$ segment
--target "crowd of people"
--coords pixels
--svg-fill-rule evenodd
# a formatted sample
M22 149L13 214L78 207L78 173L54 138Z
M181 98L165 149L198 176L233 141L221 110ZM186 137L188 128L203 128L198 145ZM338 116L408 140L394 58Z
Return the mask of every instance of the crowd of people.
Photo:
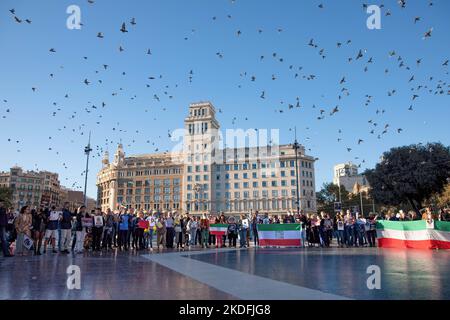
M69 210L67 202L59 211L56 207L33 209L26 205L17 213L11 209L7 210L0 201L0 239L4 256L23 255L31 252L35 255L45 254L49 249L54 253L68 254L72 252L76 254L86 251L116 250L123 251L133 250L138 251L147 250L176 249L183 250L190 247L216 248L233 247L248 248L252 242L254 246L259 246L258 231L258 224L297 223L301 225L301 242L303 246L314 247L330 247L333 242L339 247L376 247L376 222L381 219L397 221L424 220L437 220L450 221L450 209L442 209L438 215L433 215L431 210L427 207L420 216L413 211L405 213L401 210L396 213L389 211L380 216L371 212L367 217L349 210L332 215L322 212L318 214L297 214L275 215L262 214L258 212L243 214L238 217L227 216L223 213L216 215L205 213L201 216L193 216L175 211L169 212L148 212L141 210L122 208L114 212L108 209L105 213L99 208L89 212L84 205L74 211ZM226 232L218 234L210 230L212 224L226 225Z

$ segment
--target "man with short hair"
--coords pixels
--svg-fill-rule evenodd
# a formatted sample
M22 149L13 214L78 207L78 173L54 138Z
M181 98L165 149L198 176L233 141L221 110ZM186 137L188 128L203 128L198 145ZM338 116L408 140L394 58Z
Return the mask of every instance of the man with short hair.
M68 206L69 208L69 204L70 203L66 202L63 207L62 213L60 217L61 240L61 247L60 252L66 254L70 253L69 248L71 243L72 235L72 217L75 215L69 211Z
M46 218L47 222L45 236L44 249L44 253L46 253L46 249L48 245L50 241L52 245L52 251L53 253L57 253L55 246L58 236L58 230L59 214L56 210L56 206L52 206L50 210L46 209Z
M95 214L93 218L93 224L92 231L93 239L92 250L95 251L100 251L101 249L101 240L103 233L104 223L105 223L101 209L102 208L98 208L95 210Z
M174 246L174 239L175 233L174 224L174 220L170 212L169 211L167 219L165 220L166 232L166 247L169 248L173 248Z
M1 246L4 257L10 257L14 256L10 254L9 249L9 242L7 241L6 234L6 229L8 222L7 214L6 209L4 206L4 202L1 198L0 201L0 238Z

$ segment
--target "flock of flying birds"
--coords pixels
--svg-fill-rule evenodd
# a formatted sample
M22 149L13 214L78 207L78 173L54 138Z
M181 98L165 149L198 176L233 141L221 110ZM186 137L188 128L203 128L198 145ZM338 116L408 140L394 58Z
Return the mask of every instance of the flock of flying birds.
M411 98L405 111L410 112L414 111L414 102L425 94L440 95L450 95L449 86L445 80L431 76L424 82L418 83L413 73L413 68L419 68L423 59L418 57L414 64L409 64L397 51L393 50L387 53L389 58L397 63L395 69L384 69L385 75L400 70L409 71L411 75L407 81L411 92ZM71 123L63 124L57 131L62 132L68 131L72 134L86 135L90 128L84 123L80 123L78 119L83 111L89 116L96 116L95 124L100 125L103 117L102 113L107 109L107 100L95 104L88 100L86 107L71 112L67 118ZM317 121L321 121L338 113L343 107L343 100L350 95L351 88L346 75L342 75L338 84L340 88L336 105L328 108L312 105L312 112L317 112ZM287 66L294 79L309 81L315 81L319 75L305 71L303 67L287 63L276 51L269 55L261 55L257 58L261 63L268 59L274 59ZM368 133L380 139L391 130L398 134L402 134L403 128L394 127L389 123L382 123L372 118L367 120L369 128ZM346 59L345 63L364 62L363 71L368 73L370 67L374 65L376 59L368 54L367 50L361 49L355 49L354 54ZM126 130L119 122L115 122L111 127L112 132L126 138L129 147L136 143L138 138L129 138L133 135L143 134L140 130ZM161 92L152 93L154 103L161 103L163 99L173 99L178 84L169 85L165 84ZM284 113L293 110L307 108L302 103L300 97L296 97L294 102L280 101L280 106L273 109L275 113ZM320 58L324 60L334 52L320 46L318 39L312 39L304 45L311 50L316 50ZM133 31L139 25L134 17L117 25L117 31L125 35ZM109 145L114 146L120 141L110 140L107 133L103 145L94 145L94 158L100 158ZM14 8L8 11L14 21L18 24L32 24L31 18L22 18ZM63 105L54 100L50 117L56 117L65 112ZM9 114L15 109L9 106L14 103L3 97L4 111L0 119L7 119ZM353 146L363 144L366 140L362 137L352 141L348 141L344 147L348 152L352 152ZM80 81L86 86L103 85L103 79L94 79L86 77ZM339 50L345 46L352 50L352 39L337 41L334 49ZM152 83L163 79L164 75L149 75L145 88L153 88ZM240 78L244 81L257 82L257 76L246 72L240 72ZM254 98L264 100L270 94L270 90L266 89L258 93ZM108 72L110 65L104 64L94 71L96 75ZM425 41L432 36L433 28L428 28L423 34L422 40ZM374 97L367 93L364 98L364 106L370 106ZM7 142L17 144L17 153L21 152L20 145L21 141L8 137ZM101 41L106 41L108 37L103 31L98 31L96 37ZM439 63L447 76L449 60L445 60ZM194 79L194 70L190 70L186 77L187 83L192 83ZM337 143L343 143L343 129L339 129L337 133ZM154 141L146 140L145 142L153 147L153 152L159 152L158 146ZM48 50L50 55L58 55L58 47L52 47ZM121 87L111 93L112 98L125 91ZM416 24L422 21L421 16L413 16L411 23ZM385 94L390 97L396 95L397 91L394 87ZM53 137L49 136L49 151L59 154L51 145ZM214 54L220 59L226 59L224 52L219 51ZM387 110L381 108L376 110L376 115L382 116ZM397 4L404 9L407 5L407 0L401 0ZM141 53L151 57L153 51L149 48ZM239 29L234 32L238 38L243 36L244 32ZM119 53L126 50L125 45L119 45L117 49ZM32 92L39 94L38 86L31 86ZM81 189L81 184L74 182L71 187ZM365 159L361 159L356 156L360 166L365 163ZM234 126L240 118L233 117L231 122ZM392 16L391 10L385 9L385 16ZM271 81L276 81L278 77L274 72L271 77ZM69 169L68 163L62 162L62 168ZM321 10L327 9L322 3L317 6ZM63 99L70 99L71 95L68 91ZM135 100L138 95L132 94L129 99ZM284 28L277 28L275 32L282 33ZM49 79L53 79L57 76L50 72ZM228 14L225 19L233 19L232 15ZM213 16L212 21L216 22L219 17ZM265 31L258 28L257 33L261 34ZM87 0L89 4L94 5L94 0ZM191 29L190 33L195 35L196 29ZM83 55L82 60L88 61L88 57ZM243 116L242 120L249 120L248 116ZM433 2L429 1L428 6L433 7ZM189 40L189 36L183 36L185 41ZM126 72L122 71L120 76L126 76ZM145 114L150 112L148 106L145 110ZM171 133L169 129L166 136L171 137ZM367 4L363 4L363 9L367 10ZM166 107L161 107L161 111L167 111ZM157 121L156 112L152 120ZM224 112L219 108L218 113ZM64 65L59 67L64 70ZM293 127L288 129L293 132ZM157 137L162 140L162 135ZM74 139L69 141L74 144ZM239 83L238 88L243 87ZM81 176L86 173L82 171ZM305 139L310 140L310 136Z

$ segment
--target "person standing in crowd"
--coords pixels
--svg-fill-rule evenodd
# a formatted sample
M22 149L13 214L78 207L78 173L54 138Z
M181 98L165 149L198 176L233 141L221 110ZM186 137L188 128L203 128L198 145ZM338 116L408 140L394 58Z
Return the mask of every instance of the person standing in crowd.
M114 214L113 233L112 237L113 241L113 247L116 248L118 247L119 231L119 223L120 218L119 216L120 212L114 212Z
M137 244L136 227L137 215L133 208L131 215L129 225L129 241L131 241L131 247L132 249L136 249L137 248Z
M144 231L146 228L147 224L145 218L144 220L144 215L142 211L139 211L138 215L136 219L136 239L137 237L136 246L136 250L141 250L145 249L144 244Z
M345 226L344 219L341 212L339 212L336 216L336 226L335 224L336 232L336 236L339 248L340 247L344 247L345 241L344 232Z
M200 219L201 238L201 244L203 248L209 248L208 242L209 238L209 227L210 225L209 220L206 215L207 214L203 214L201 220Z
M238 234L238 225L237 225L234 217L230 217L228 220L228 225L227 232L229 241L229 245L230 249L232 247L236 248L236 242Z
M311 237L310 244L311 242L314 247L317 243L318 246L320 246L320 236L319 232L320 224L320 220L316 214L315 213L312 217L311 222L311 234L310 232Z
M224 245L223 236L221 235L215 235L216 243L216 248L222 248ZM219 216L217 216L215 222L215 224L220 224L221 222L221 217Z
M71 244L72 236L71 232L72 230L72 220L73 214L68 210L69 203L65 202L63 206L62 212L60 216L60 227L61 241L60 252L66 254L70 253L69 249Z
M166 223L164 218L161 214L156 223L156 225L157 231L156 229L157 235L157 246L158 252L160 249L160 245L161 245L163 249L166 244L166 231L167 233L166 227Z
M175 234L174 225L174 220L172 215L169 211L168 214L166 221L165 219L166 233L166 247L169 248L173 248L174 246L174 238Z
M76 238L75 253L79 254L83 252L83 247L87 228L83 226L83 220L81 219L89 218L87 212L86 213L86 208L83 204L83 206L79 207L78 211L76 215L75 230L76 234Z
M134 208L131 208L127 210L128 218L128 227L127 238L126 240L128 248L132 246L133 242L132 243L133 238L134 228L133 224L134 216Z
M195 241L194 245L201 245L202 243L202 231L200 225L201 217L197 217L196 219L197 223L197 231L195 239L196 243Z
M45 229L45 217L42 209L38 210L40 211L34 210L32 210L32 232L34 244L34 251L35 255L41 255L41 251L42 241L44 237Z
M101 241L103 233L104 223L105 223L102 212L100 208L95 209L95 214L93 218L93 225L92 229L93 241L92 247L93 251L101 251Z
M450 209L448 208L446 208L441 210L441 221L445 221L450 222Z
M377 218L374 213L370 213L369 217L367 221L367 222L369 226L367 233L368 242L370 247L375 247L376 245L376 225L377 221L376 220Z
M7 225L6 229L7 237L7 241L9 245L9 246L16 240L17 236L17 234L14 223L15 223L15 220L18 214L19 213L15 214L14 208L10 207L12 208L7 209Z
M224 213L222 212L220 216L220 218L219 223L222 224L227 224L226 218ZM226 233L221 237L222 239L222 247L226 247L226 243L227 235Z
M77 222L76 218L78 213L78 209L75 209L73 213L73 214L75 218L76 219L72 219L72 236L71 251L74 252L75 252L76 244L76 232Z
M195 246L197 241L197 236L198 224L197 217L192 217L190 221L189 222L189 230L190 238L189 236L190 246Z
M362 247L366 245L367 240L366 235L366 220L363 216L358 213L357 212L358 219L357 217L356 225L358 244L358 246Z
M128 238L129 228L129 222L130 218L129 214L125 211L124 211L120 213L119 218L119 238L118 242L119 250L123 250L121 249L128 250L129 246Z
M216 243L216 235L209 233L208 238L208 242L209 246L214 246ZM217 223L216 222L216 218L212 215L210 214L208 215L209 225Z
M105 217L105 223L103 232L102 247L104 249L112 249L114 229L114 215L110 209L108 207Z
M56 248L55 249L58 233L58 226L59 214L56 210L56 206L52 206L51 211L47 211L46 216L46 228L44 246L44 254L46 253L46 249L49 243L50 242L52 246L52 251L53 253L57 253Z
M24 242L25 236L31 237L32 218L31 215L30 210L28 206L22 207L18 216L15 221L15 226L17 234L16 247L16 255L20 256L24 256Z
M6 232L8 221L7 211L5 207L5 203L1 198L0 201L0 239L2 251L4 257L13 257L13 256L9 251L9 243L7 239Z
M324 227L325 219L325 214L323 211L320 213L319 224L319 231L320 247L322 247L326 246L325 231L325 225Z
M350 212L350 210L347 210L344 219L345 228L344 231L344 235L347 248L348 247L353 246L354 233L353 228L354 230L354 225L353 218Z
M330 245L331 240L332 236L333 225L329 215L327 214L325 214L323 220L323 243L325 247L329 247Z
M301 235L302 247L306 247L306 241L307 237L306 228L307 222L307 218L305 214L301 213L299 218L299 222L301 225Z
M312 243L312 220L310 215L309 212L306 216L306 222L305 229L306 237L308 245L308 247L311 247Z
M184 217L181 215L179 215L175 227L176 237L177 249L179 248L184 249L184 238L186 227Z
M247 235L248 225L248 221L244 215L242 215L240 216L239 227L239 234L240 244L240 248L246 248L247 246Z
M156 223L153 215L150 211L149 214L149 215L146 220L148 221L148 225L149 225L148 229L147 242L147 247L150 247L152 250L153 248L153 244L152 246L153 239L153 235Z
M185 220L184 237L184 243L185 247L189 247L190 241L190 230L191 218L189 215L189 213L186 213Z
M251 228L251 216L252 215L249 214L245 215L245 219L246 233L246 247L250 248L250 244Z

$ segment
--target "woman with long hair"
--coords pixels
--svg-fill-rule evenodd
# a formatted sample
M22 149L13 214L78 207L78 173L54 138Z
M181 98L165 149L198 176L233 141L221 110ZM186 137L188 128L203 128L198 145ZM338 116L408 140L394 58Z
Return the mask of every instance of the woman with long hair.
M15 228L17 233L16 248L16 255L24 255L24 239L26 234L29 238L31 235L32 217L30 213L30 210L28 206L25 206L21 208L19 215L15 221Z
M42 241L44 237L45 231L45 215L43 211L43 209L39 209L39 211L33 209L31 213L32 217L32 232L34 244L34 254L37 255L41 255L41 251Z

